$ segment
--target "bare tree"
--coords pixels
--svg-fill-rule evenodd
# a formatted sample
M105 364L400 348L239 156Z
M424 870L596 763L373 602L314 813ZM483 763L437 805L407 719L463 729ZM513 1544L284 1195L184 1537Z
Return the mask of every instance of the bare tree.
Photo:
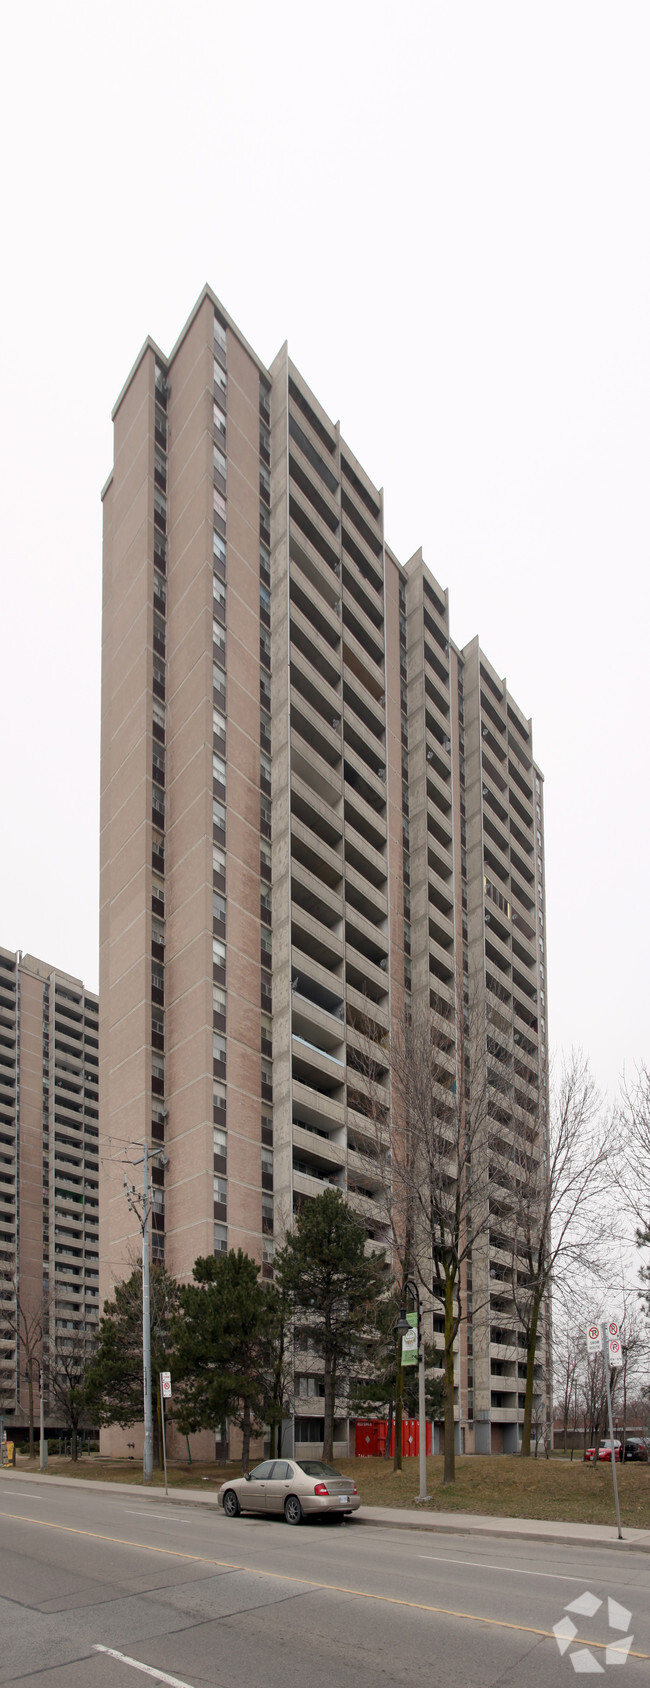
M582 1273L597 1273L605 1242L612 1239L612 1212L607 1197L611 1185L610 1162L611 1130L585 1057L575 1053L563 1067L547 1108L544 1095L535 1114L513 1119L507 1161L500 1172L510 1196L503 1199L503 1215L512 1245L510 1273L516 1314L526 1340L526 1386L521 1455L530 1456L537 1341L543 1305L551 1290L560 1295L564 1281L575 1281Z
M55 1328L49 1344L49 1390L66 1428L70 1433L72 1461L76 1461L78 1456L78 1435L84 1421L89 1425L84 1392L84 1385L87 1368L95 1345L83 1326L79 1329Z
M650 1068L644 1064L638 1068L635 1080L631 1083L624 1082L621 1099L615 1115L617 1154L614 1164L615 1176L627 1208L636 1225L636 1241L639 1249L650 1250ZM640 1271L641 1293L647 1315L650 1316L650 1264L647 1259Z
M20 1374L24 1362L28 1393L29 1441L29 1457L33 1460L35 1452L34 1419L34 1380L38 1381L42 1371L45 1341L52 1298L44 1288L40 1298L23 1292L17 1275L12 1267L0 1271L0 1295L1 1309L0 1316L3 1327L14 1337L16 1344L16 1363Z
M451 1055L433 1015L428 1010L404 1024L392 1040L392 1084L399 1101L402 1122L400 1134L393 1133L393 1180L406 1196L413 1227L413 1262L418 1278L434 1304L442 1305L444 1316L444 1484L455 1482L454 1349L464 1310L464 1268L470 1269L473 1246L488 1225L488 1098L485 1033L482 1025L472 1032L469 1006L457 989L456 1043Z

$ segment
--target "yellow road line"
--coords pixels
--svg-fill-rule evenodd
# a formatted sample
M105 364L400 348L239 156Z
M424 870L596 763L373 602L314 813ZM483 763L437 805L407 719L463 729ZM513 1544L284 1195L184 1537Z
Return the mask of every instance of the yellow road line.
M0 1512L0 1517L9 1519L130 1548L198 1563L202 1563L266 1578L294 1583L312 1589L342 1593L352 1597L449 1616L463 1620L535 1635L552 1640L556 1639L554 1633L539 1628L427 1604L369 1592L295 1576L282 1572L260 1570L256 1568L213 1558L131 1541L52 1522ZM575 1636L572 1643L602 1650L623 1651L614 1644L600 1643ZM630 1651L624 1655L650 1661L650 1655Z

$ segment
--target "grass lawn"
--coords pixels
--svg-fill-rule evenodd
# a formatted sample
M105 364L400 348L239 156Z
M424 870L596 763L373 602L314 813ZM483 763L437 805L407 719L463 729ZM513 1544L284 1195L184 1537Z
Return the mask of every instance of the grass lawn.
M434 1456L427 1461L427 1486L432 1498L427 1510L476 1513L489 1516L515 1516L550 1520L615 1524L611 1467L603 1462L594 1468L580 1458L524 1460L515 1456L475 1457L457 1457L455 1486L443 1489L443 1458ZM338 1469L355 1479L364 1504L413 1508L418 1489L418 1459L405 1459L403 1473L393 1473L391 1465L378 1458L338 1460ZM48 1468L51 1474L106 1481L142 1483L141 1462L84 1455L75 1463L57 1456L50 1457ZM650 1529L650 1466L631 1463L617 1467L622 1522L631 1527ZM173 1463L167 1468L170 1489L216 1489L227 1475L239 1475L239 1466L218 1466L213 1463ZM18 1470L38 1470L38 1465L18 1456ZM163 1472L154 1471L154 1487L164 1484Z
M565 1461L557 1459L524 1459L514 1456L459 1456L456 1461L456 1483L444 1489L442 1456L427 1459L427 1488L432 1497L429 1507L424 1509L567 1521L616 1524L611 1467L603 1462L594 1468L579 1458ZM379 1457L338 1462L345 1473L353 1473L363 1500L367 1505L404 1506L412 1505L419 1490L418 1459L405 1459L402 1473L393 1473ZM650 1465L629 1463L617 1469L622 1522L637 1528L650 1528Z

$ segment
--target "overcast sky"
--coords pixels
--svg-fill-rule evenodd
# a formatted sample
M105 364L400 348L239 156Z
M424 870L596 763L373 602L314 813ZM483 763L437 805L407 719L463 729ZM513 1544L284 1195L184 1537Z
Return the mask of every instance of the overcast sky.
M4 27L1 447L2 515L0 945L29 950L97 985L98 801L101 524L99 494L112 462L111 407L147 332L169 351L206 280L267 363L283 342L376 483L385 487L387 539L404 561L418 546L450 597L452 634L460 645L476 634L534 726L535 753L545 773L550 1031L556 1049L582 1044L611 1093L622 1069L649 1055L648 709L649 213L648 5L640 3L414 0L403 10L383 0L332 0L324 10L289 0L224 6L207 0L114 0L110 7L38 3L8 12Z

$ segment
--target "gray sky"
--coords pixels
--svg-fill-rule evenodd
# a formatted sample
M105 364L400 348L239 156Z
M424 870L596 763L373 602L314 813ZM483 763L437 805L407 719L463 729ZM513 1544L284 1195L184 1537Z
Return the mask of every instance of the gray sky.
M614 1091L620 1070L649 1055L647 1022L650 903L647 869L648 602L649 112L647 85L650 13L645 3L412 0L403 12L385 0L333 0L323 12L292 0L222 6L203 0L114 0L110 8L38 2L5 18L2 138L5 163L1 438L2 564L0 944L37 953L97 985L100 490L112 462L110 409L147 332L168 351L207 279L262 357L270 362L282 341L386 496L388 540L404 560L418 546L450 596L453 637L462 644L475 634L534 724L536 754L545 772L551 1044L584 1046L602 1083Z

